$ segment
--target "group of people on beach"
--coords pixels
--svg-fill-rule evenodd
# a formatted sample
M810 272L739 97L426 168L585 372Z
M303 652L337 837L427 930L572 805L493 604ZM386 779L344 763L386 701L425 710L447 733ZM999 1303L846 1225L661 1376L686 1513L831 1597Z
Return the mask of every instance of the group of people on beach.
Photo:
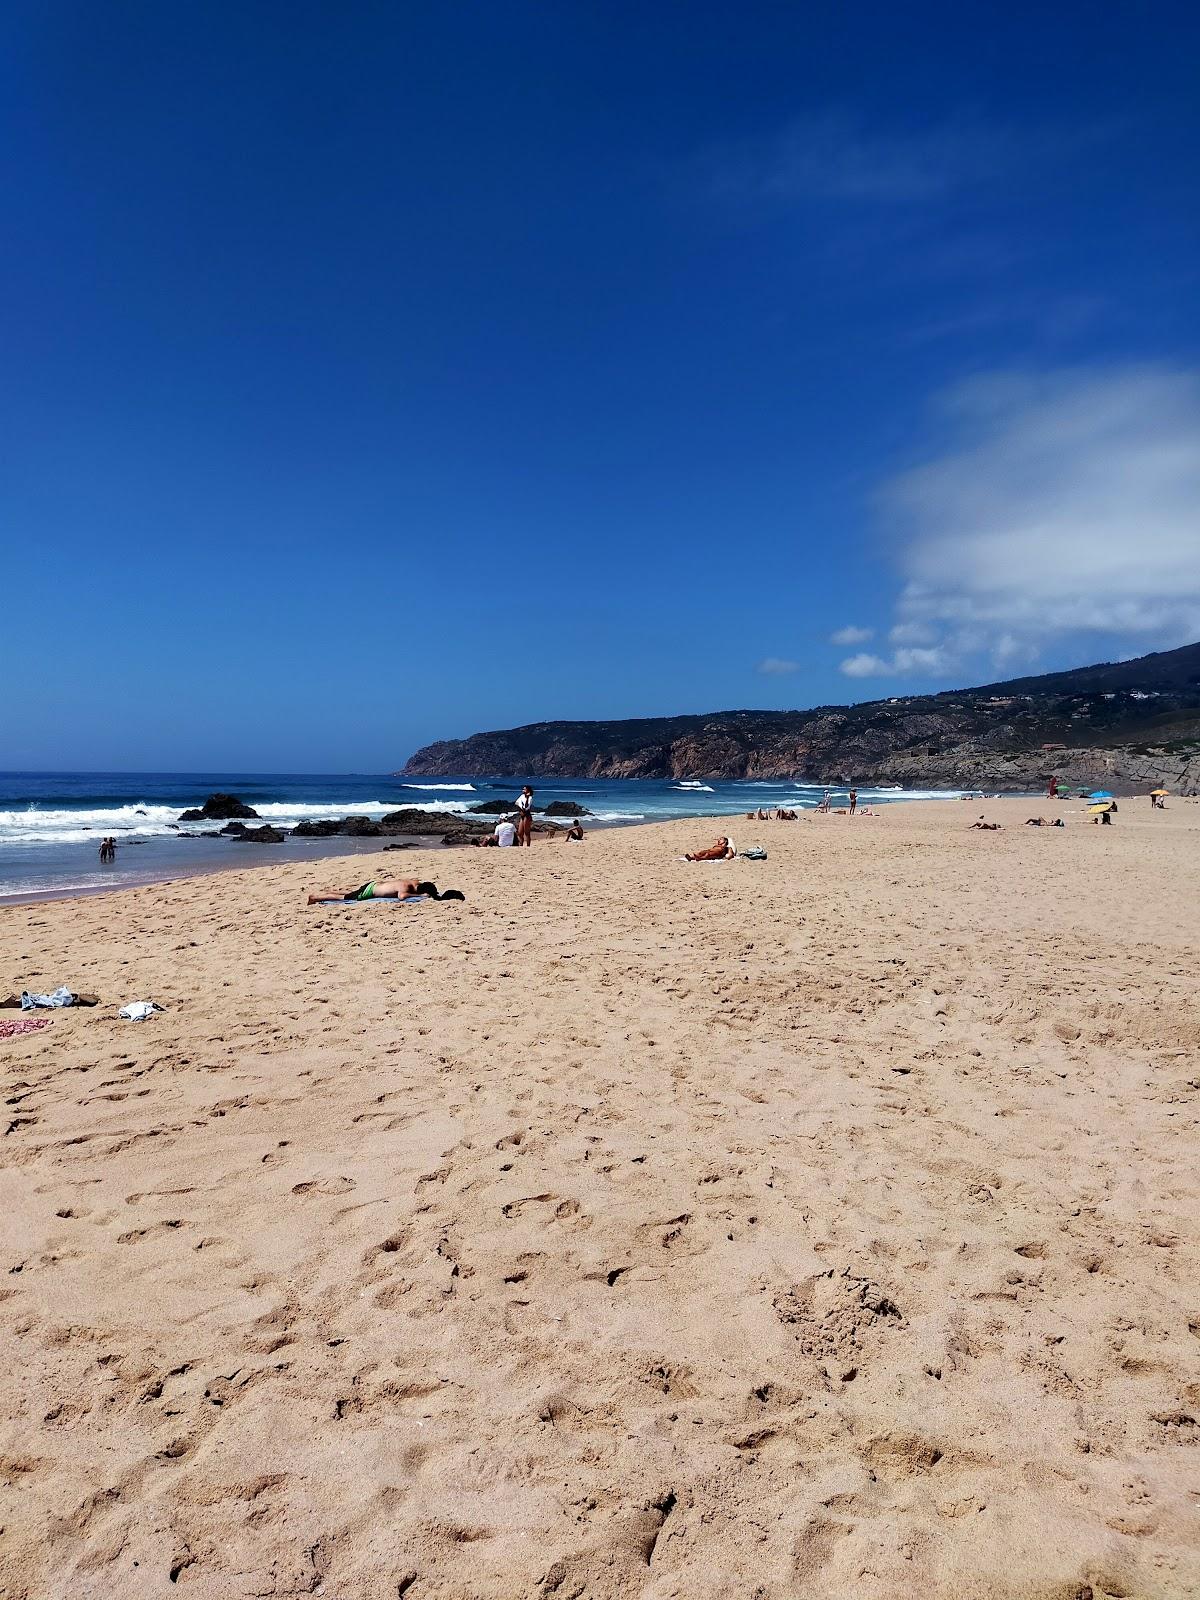
M482 847L532 847L533 801L533 788L526 784L515 801L515 813L501 817L491 834L471 841L474 845ZM567 830L555 830L555 836L561 836L566 841L583 841L585 834L579 819L575 818Z
M439 891L431 881L407 880L372 880L351 891L332 890L314 892L306 898L309 905L325 902L349 902L386 899L405 899L462 900L466 897L458 890ZM505 848L532 845L533 789L527 783L517 798L514 813L501 817L491 833L471 841L475 846ZM583 841L585 834L579 819L575 817L567 829L555 832L566 841Z
M794 821L799 819L799 812L780 806L773 810L760 808L755 812L746 813L746 820L768 821L773 820ZM837 808L839 812L847 813L852 816L858 814L858 792L855 787L848 790L848 805L844 808ZM833 808L831 791L826 790L821 800L813 809L815 814L829 814ZM869 814L869 807L862 814Z
M533 790L530 785L525 785L516 800L514 813L500 817L491 835L470 841L474 845L486 847L532 847Z
M430 898L437 900L464 898L458 890L439 892L433 883L415 880L373 880L352 891L322 891L309 895L308 903L378 899ZM526 783L517 799L513 813L500 818L491 834L472 841L476 846L506 848L532 845L533 789ZM706 848L685 854L684 859L692 863L733 859L738 854L730 837L722 835ZM748 820L798 820L798 812L782 807L768 810L760 809L746 814ZM1110 825L1119 808L1114 799L1092 817L1092 822ZM567 841L581 841L586 836L578 817L560 835ZM115 840L106 837L100 848L101 862L115 860ZM970 827L978 831L1001 831L1001 824L987 821L982 814ZM1051 822L1040 816L1027 818L1027 826L1066 826L1061 818ZM857 813L858 791L852 787L848 792L848 813L852 816ZM831 793L827 790L814 811L828 813L831 809ZM1153 806L1162 809L1163 790L1151 795ZM1051 780L1051 797L1058 796L1057 780Z
M99 860L101 864L110 864L116 861L116 844L115 837L108 836L103 839L99 848Z

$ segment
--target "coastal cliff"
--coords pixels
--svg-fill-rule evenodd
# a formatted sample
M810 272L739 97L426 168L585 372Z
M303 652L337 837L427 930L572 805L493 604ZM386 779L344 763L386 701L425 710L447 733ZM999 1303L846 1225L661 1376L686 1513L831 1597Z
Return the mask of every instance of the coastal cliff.
M1054 772L1067 782L1140 786L1159 780L1179 793L1200 790L1200 643L1119 663L1109 663L945 693L794 711L743 711L615 721L547 722L434 743L414 753L403 770L408 776L568 776L598 778L767 779L1026 789Z

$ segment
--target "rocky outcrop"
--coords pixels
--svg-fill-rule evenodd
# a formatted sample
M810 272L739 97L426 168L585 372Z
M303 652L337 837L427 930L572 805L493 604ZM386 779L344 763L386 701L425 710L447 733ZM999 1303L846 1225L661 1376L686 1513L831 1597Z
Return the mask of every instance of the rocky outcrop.
M1140 789L1159 781L1178 794L1200 789L1200 648L1199 644L1130 661L952 692L803 711L744 711L613 722L543 723L430 745L414 754L405 770L412 776L472 776L717 779L789 778L817 782L1029 790L1054 774L1067 783Z
M248 828L240 824L231 835L237 842L252 842L260 844L279 844L284 842L287 836L284 832L267 823L256 829ZM230 831L223 828L222 832Z
M589 810L576 802L559 800L552 802L545 807L543 814L548 817L562 816L567 817L579 817L588 816L592 814Z
M406 807L386 815L382 820L381 826L386 833L399 834L442 836L448 831L475 834L486 830L487 824L449 813L428 811L414 807Z
M496 799L469 806L468 811L472 814L490 815L499 816L514 813L516 808L514 802Z
M192 822L205 820L258 819L259 813L235 796L222 793L216 793L209 796L202 807L185 810L178 818L178 822Z
M385 838L399 836L439 838L446 843L456 843L471 839L488 830L488 824L450 813L434 812L415 807L404 807L377 820L360 816L299 822L293 831L295 838L325 838L337 836L356 838Z

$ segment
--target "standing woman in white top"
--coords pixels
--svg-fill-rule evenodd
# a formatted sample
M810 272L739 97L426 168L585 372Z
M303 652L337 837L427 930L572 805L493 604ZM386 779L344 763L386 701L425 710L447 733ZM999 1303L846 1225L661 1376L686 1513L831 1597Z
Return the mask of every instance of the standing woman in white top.
M516 842L518 846L531 846L533 790L529 785L525 785L516 802L517 812L517 831Z

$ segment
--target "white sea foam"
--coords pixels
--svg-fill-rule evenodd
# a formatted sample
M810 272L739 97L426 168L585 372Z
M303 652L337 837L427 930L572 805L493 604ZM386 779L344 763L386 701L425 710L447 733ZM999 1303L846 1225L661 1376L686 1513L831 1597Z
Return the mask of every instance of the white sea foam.
M179 824L180 806L126 804L88 809L45 809L32 806L18 810L0 811L0 846L92 843L107 835L118 839L169 837L181 831L218 831L223 824L210 822ZM395 799L320 803L291 802L259 803L254 808L261 820L288 826L300 821L357 816L377 819L399 808ZM427 800L420 808L433 812L462 812L465 803L448 800Z
M475 787L472 783L426 784L420 784L406 783L401 786L407 789L433 791L462 791L475 792Z
M714 792L711 785L698 781L683 780L675 785L676 790Z
M0 843L77 843L108 834L119 838L137 835L149 836L166 834L167 823L177 821L178 808L161 806L138 806L130 804L88 810L43 809L32 806L19 810L0 811Z

